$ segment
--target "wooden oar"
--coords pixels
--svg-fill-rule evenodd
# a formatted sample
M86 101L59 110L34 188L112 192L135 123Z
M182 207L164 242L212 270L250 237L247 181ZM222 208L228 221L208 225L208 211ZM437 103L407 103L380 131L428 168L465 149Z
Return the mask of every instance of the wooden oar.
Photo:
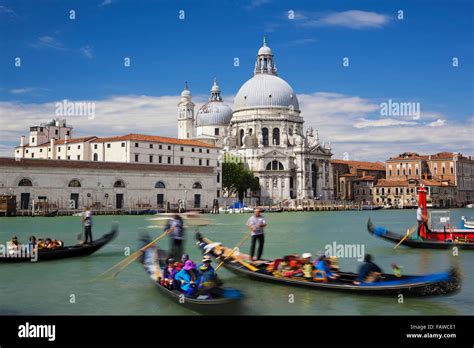
M127 266L140 257L141 253L162 239L166 236L171 232L171 227L162 234L143 247L139 249L103 273L96 278L101 279L108 279L116 277L120 272L124 270ZM110 276L105 276L112 271L115 270Z
M419 226L416 224L413 226L409 229L408 228L406 234L394 248L394 249L396 248L405 241L405 239L409 237L416 229Z
M233 248L231 253L226 256L219 264L215 269L216 272L222 265L223 265L225 261L231 257L234 253L236 251L240 248L247 239L251 236L251 232L248 232L240 242Z

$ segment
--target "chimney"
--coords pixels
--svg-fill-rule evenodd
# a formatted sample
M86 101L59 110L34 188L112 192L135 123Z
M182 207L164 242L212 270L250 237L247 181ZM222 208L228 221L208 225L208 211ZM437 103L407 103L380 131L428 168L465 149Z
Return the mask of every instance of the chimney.
M69 139L69 135L66 134L64 138L64 144L67 144Z
M21 147L25 146L25 136L21 136L20 139L20 145Z

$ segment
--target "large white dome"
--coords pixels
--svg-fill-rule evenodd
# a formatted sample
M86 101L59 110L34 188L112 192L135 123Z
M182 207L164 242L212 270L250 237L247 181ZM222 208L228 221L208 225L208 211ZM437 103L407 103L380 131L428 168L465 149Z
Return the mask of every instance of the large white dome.
M295 111L299 110L299 105L297 97L290 85L278 76L270 74L257 74L242 85L235 98L234 103L234 111L241 109L249 108L278 107L290 108L291 105Z

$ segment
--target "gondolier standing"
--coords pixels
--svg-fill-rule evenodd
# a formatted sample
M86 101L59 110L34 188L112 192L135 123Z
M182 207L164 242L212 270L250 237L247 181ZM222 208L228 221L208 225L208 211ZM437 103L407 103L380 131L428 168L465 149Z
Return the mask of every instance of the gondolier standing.
M425 214L423 213L422 202L420 201L418 206L417 213L417 224L418 222L417 234L419 238L424 238L429 230L427 222L427 218ZM424 226L424 231L422 231L422 226Z
M84 240L84 244L88 244L88 243L92 244L93 241L92 236L92 213L89 207L88 206L84 214L83 223L84 233L85 237Z
M176 260L180 260L182 256L183 252L184 234L184 226L183 221L180 215L176 214L170 222L170 229L171 245L169 257L171 257Z
M257 260L260 260L263 252L264 242L264 229L267 225L266 221L260 212L260 208L256 208L253 216L250 217L247 222L247 226L251 229L251 233L252 235L251 240L250 255L252 260L254 260L255 248L258 240Z

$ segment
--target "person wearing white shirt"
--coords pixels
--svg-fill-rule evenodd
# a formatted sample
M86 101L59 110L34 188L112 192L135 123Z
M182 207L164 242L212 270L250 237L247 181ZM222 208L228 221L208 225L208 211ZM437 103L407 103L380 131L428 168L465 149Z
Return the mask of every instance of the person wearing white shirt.
M251 243L250 254L252 261L254 258L256 244L258 241L257 260L260 260L263 252L264 242L264 228L267 224L265 218L260 214L260 210L258 207L255 211L254 215L249 218L247 222L247 226L251 229Z

